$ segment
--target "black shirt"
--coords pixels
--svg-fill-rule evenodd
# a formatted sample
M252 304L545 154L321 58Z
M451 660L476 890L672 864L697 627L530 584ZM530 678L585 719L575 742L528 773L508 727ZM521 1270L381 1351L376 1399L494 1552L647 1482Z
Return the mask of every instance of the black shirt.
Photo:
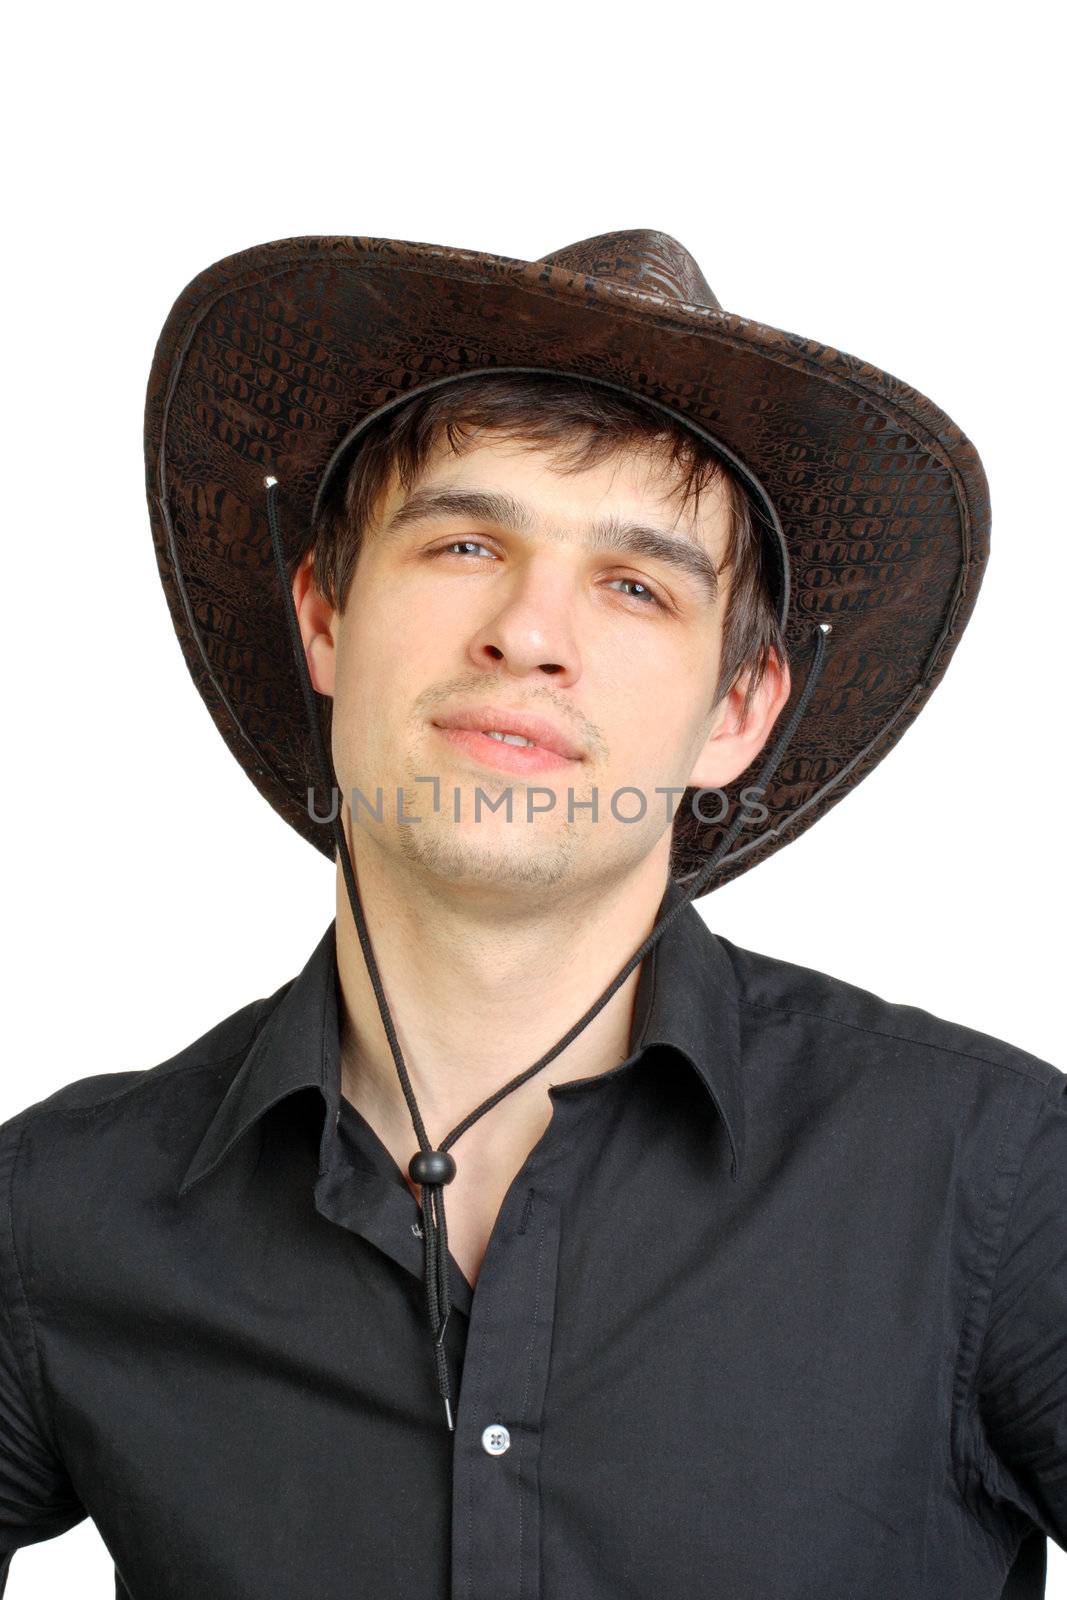
M418 1204L390 1153L340 1090L334 922L297 978L242 1008L166 1063L75 1081L0 1127L0 1591L12 1551L92 1518L114 1560L120 1600L642 1600L663 1595L748 1600L1029 1600L1042 1594L1047 1535L1067 1545L1067 1074L1009 1044L713 935L691 905L641 965L628 1060L610 1071L549 1089L553 1118L506 1193L473 1293L454 1262L448 1345L457 1431L446 1429L428 1342Z

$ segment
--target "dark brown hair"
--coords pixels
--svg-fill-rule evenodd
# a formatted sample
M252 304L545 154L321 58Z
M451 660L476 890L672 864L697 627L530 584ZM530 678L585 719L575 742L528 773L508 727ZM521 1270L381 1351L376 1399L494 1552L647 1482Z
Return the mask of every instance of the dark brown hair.
M620 452L644 450L661 471L666 494L699 512L700 497L714 487L724 494L728 517L727 543L719 569L730 574L723 624L723 646L713 705L746 673L744 715L765 672L772 650L784 663L786 651L769 578L770 565L764 536L754 520L752 503L735 476L696 435L635 396L620 394L566 375L490 373L435 388L390 411L363 431L352 459L336 474L312 532L314 581L325 598L340 611L346 608L364 533L394 475L406 493L415 485L442 438L457 456L472 446L479 429L552 455L554 468L564 474L581 472ZM689 808L685 797L676 820Z

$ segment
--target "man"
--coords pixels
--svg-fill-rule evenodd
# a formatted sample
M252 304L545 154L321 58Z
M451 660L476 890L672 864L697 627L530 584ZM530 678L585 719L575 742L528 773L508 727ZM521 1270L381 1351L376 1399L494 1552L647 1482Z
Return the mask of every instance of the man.
M973 605L988 546L988 503L974 448L933 404L873 367L722 312L689 253L667 236L640 231L584 241L534 263L380 239L283 240L216 263L178 298L155 354L146 425L149 494L161 573L189 667L224 736L270 803L338 864L336 915L300 975L157 1066L72 1083L1 1128L0 1552L94 1519L115 1559L119 1596L640 1596L1040 1596L1047 1536L1067 1547L1067 1074L1006 1043L713 936L688 901L792 839L874 767L938 682Z

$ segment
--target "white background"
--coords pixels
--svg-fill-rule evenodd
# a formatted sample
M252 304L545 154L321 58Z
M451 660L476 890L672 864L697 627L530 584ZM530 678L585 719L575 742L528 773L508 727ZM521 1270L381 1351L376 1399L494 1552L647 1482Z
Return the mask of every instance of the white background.
M671 232L692 250L725 308L865 356L934 398L978 445L994 504L993 553L976 612L945 679L901 744L861 787L789 848L699 904L712 926L733 940L977 1027L1067 1068L1063 1019L1063 297L1059 56L1035 6L678 5L630 11L604 6L326 8L258 3L21 11L5 98L10 243L4 257L6 610L2 635L8 780L3 791L7 992L0 1120L79 1076L152 1065L299 970L333 914L333 869L269 810L228 752L187 676L156 572L143 488L141 408L155 341L176 294L208 263L254 243L293 235L358 233L477 248L528 259L604 230L645 226ZM113 1600L111 1561L87 1522L61 1539L17 1554L8 1593ZM1049 1596L1067 1598L1067 1556L1051 1547Z

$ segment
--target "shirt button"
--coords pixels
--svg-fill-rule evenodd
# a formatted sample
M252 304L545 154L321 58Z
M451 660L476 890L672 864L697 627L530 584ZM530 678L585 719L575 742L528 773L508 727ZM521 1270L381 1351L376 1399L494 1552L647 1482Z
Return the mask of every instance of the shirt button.
M491 1424L482 1433L482 1444L485 1451L491 1455L500 1455L507 1451L510 1446L510 1435L508 1429L500 1424Z

